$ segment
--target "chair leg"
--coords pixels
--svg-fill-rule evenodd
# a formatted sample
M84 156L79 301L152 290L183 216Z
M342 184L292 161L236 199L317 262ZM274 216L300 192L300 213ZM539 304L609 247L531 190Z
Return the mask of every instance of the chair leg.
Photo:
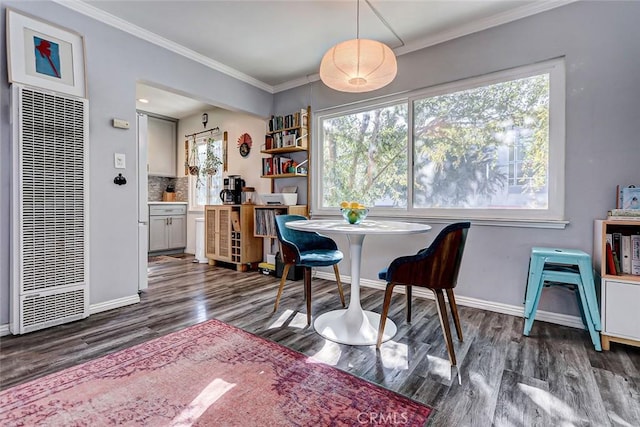
M393 283L387 283L383 305L378 332L378 336L376 346L378 350L382 344L383 334L389 309L390 303L391 298L395 284Z
M338 266L337 264L334 264L333 267L337 283L339 294L341 301L343 307L346 307L345 301L342 284L341 283L339 271Z
M307 315L307 326L311 325L311 267L304 267L304 288L306 301Z
M584 287L584 283L577 285L578 289L577 290L579 295L581 310L585 312L584 317L586 327L589 332L596 351L602 351L600 336L598 332L595 328L595 323L592 318L588 310L588 298L585 291Z
M446 343L449 356L450 362L453 367L457 365L454 348L452 343L452 339L446 308L443 291L440 289L432 289L435 295L437 300L437 307L441 325Z
M276 299L273 312L276 312L278 307L280 298L283 291L283 290L288 272L292 264L286 264L284 265L283 274L280 283L279 289L278 290Z
M454 294L453 289L448 289L446 290L454 323L459 341L463 342L463 337L460 322L456 303Z
M408 285L406 287L406 297L407 323L411 323L412 311L412 286Z

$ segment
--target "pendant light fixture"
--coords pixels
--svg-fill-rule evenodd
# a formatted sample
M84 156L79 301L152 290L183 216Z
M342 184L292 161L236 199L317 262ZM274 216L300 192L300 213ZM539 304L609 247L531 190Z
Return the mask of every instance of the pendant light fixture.
M319 74L322 81L328 86L338 91L358 93L372 91L384 87L394 79L397 73L397 64L395 54L386 44L373 40L359 38L359 9L360 1L357 0L357 30L356 39L349 40L338 44L330 48L325 54L321 62Z

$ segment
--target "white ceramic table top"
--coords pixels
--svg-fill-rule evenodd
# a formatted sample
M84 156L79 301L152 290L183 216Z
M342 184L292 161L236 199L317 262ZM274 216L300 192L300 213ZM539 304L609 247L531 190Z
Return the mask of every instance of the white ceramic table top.
M310 231L346 234L408 234L421 233L430 230L431 226L424 224L395 221L373 220L365 220L359 224L350 224L343 220L301 220L287 222L286 225L289 228L302 231Z

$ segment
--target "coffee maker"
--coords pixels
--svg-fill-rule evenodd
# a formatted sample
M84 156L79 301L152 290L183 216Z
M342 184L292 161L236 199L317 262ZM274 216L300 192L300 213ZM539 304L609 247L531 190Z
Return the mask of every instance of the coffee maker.
M242 187L245 187L245 182L240 175L230 175L223 179L223 189L220 193L220 197L224 205L225 204L240 204L241 202Z

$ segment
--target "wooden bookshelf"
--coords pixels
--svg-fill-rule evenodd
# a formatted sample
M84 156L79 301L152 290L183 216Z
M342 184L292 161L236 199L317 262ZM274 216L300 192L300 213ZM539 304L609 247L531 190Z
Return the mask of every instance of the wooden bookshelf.
M606 255L607 234L619 233L623 235L640 235L640 221L628 220L596 220L594 226L594 249L593 264L601 280L601 316L602 328L601 332L602 350L609 350L611 342L640 347L640 323L637 319L637 308L640 301L640 275L625 273L614 274L607 269Z

